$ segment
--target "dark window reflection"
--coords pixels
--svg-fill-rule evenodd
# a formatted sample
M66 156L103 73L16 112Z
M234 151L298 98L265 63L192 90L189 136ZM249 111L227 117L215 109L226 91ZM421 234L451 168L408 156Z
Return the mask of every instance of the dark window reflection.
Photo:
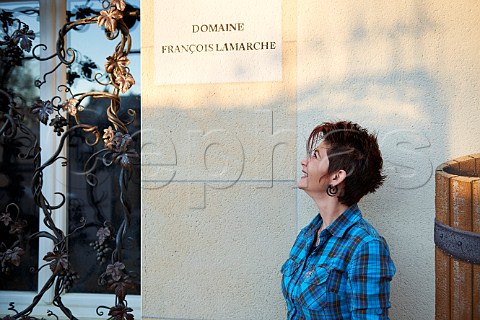
M39 63L31 58L31 50L24 51L19 44L15 46L7 39L19 25L18 19L28 26L28 29L37 31L32 42L32 47L38 44L39 31L38 8L38 1L26 1L22 2L1 2L0 11L0 129L5 128L8 118L12 116L12 111L8 103L9 97L13 97L17 110L24 115L23 124L32 132L17 130L15 134L9 137L8 133L0 134L0 286L0 290L37 291L37 276L35 271L38 267L38 240L27 241L28 237L38 231L38 209L34 204L30 184L34 170L33 159L25 155L39 133L39 124L30 117L28 109L39 96L39 91L34 85L34 80L39 78Z
M111 254L115 244L114 234L106 235L105 243L99 243L98 232L103 233L106 227L115 233L123 218L123 207L119 199L120 191L119 182L120 169L118 165L105 166L101 153L90 160L93 154L104 148L103 141L93 147L86 144L84 139L92 137L79 130L71 136L68 152L69 165L68 178L68 197L69 231L74 233L69 238L70 261L79 277L69 292L112 293L106 288L98 285L99 276L104 272L107 265L111 263ZM90 91L111 91L113 87L100 85L95 79L105 83L108 79L98 76L104 73L104 66L107 57L111 55L117 42L107 40L103 31L95 24L80 28L79 30L71 33L69 40L69 47L76 49L78 61L70 66L67 71L67 79L74 94ZM133 218L124 248L122 259L126 266L135 275L133 279L136 284L134 294L140 294L140 172L138 164L133 171L133 175L128 186L128 197ZM131 30L132 38L132 51L129 55L131 72L137 83L126 94L121 96L121 111L118 116L126 122L130 117L126 110L133 109L137 113L135 121L129 125L129 132L135 141L138 154L140 150L140 56L139 52L140 40L140 28L138 20ZM98 125L101 133L111 125L107 120L105 112L110 103L109 99L92 99L81 103L85 107L80 116L83 123L93 123ZM102 10L100 2L68 1L67 15L72 20L92 12ZM139 1L128 1L135 7L140 7ZM86 226L74 232L84 219ZM96 45L85 46L88 42Z

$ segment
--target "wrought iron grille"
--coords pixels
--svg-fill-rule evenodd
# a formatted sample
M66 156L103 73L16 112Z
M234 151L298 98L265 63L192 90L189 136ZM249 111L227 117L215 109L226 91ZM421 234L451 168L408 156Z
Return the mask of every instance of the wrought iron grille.
M44 265L31 269L28 276L34 277L42 268L50 268L51 274L27 308L18 311L13 300L8 309L11 313L2 319L37 319L31 315L41 299L48 290L53 289L53 306L71 320L76 318L69 307L62 300L62 294L70 290L78 278L68 244L80 230L93 226L97 227L96 239L89 244L97 253L97 260L104 268L98 280L98 284L114 294L113 306L97 306L96 311L99 317L107 313L109 319L133 319L132 308L128 306L127 295L138 289L137 274L128 268L125 258L129 240L128 232L135 221L132 212L131 199L127 194L130 182L139 166L139 133L130 131L137 115L134 110L124 106L121 94L127 92L136 83L129 69L131 46L130 28L140 19L140 11L122 0L102 0L102 11L96 12L86 6L68 21L59 31L54 54L42 58L39 53L49 49L45 44L31 45L36 33L9 12L0 9L0 19L3 35L0 41L0 70L4 80L9 72L24 62L26 52L32 52L32 58L41 62L54 59L59 60L55 67L35 81L35 86L40 87L49 81L49 76L62 65L67 66L68 72L67 83L58 86L58 91L67 94L64 99L59 95L47 100L39 100L30 105L17 94L2 85L0 89L0 142L2 148L12 148L14 155L32 167L31 195L36 208L32 208L45 226L45 230L38 230L29 226L33 223L25 218L25 214L18 202L13 201L0 208L0 225L4 236L8 231L8 239L0 242L0 280L10 277L13 269L20 267L33 248L32 243L40 238L50 239L54 248L43 257ZM67 195L56 192L61 200L56 204L43 193L44 186L49 183L49 177L44 175L45 169L59 162L66 166L71 165L69 159L62 155L62 150L67 147L69 139L77 144L79 148L83 146L92 147L92 154L84 159L83 174L88 185L93 188L98 184L98 166L117 167L117 188L120 206L112 220L98 218L92 221L79 214L77 225L65 231L57 226L52 216L67 204ZM110 89L101 91L74 92L71 86L75 77L74 61L79 63L79 52L66 46L66 35L87 25L95 25L105 31L106 40L116 42L114 52L106 58L103 72L92 74L92 61L81 60L81 74ZM30 115L43 125L51 127L51 133L60 137L56 151L47 159L41 159L41 151L37 133L31 130L27 124ZM92 107L105 109L99 118L83 116ZM53 310L46 315L58 318Z

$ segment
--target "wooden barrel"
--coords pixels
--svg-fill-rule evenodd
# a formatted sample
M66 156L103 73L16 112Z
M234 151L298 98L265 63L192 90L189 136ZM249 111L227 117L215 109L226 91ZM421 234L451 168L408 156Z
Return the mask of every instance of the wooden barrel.
M455 320L480 319L480 192L480 153L455 159L439 166L436 171L436 196L435 247L436 304L435 311L437 320Z

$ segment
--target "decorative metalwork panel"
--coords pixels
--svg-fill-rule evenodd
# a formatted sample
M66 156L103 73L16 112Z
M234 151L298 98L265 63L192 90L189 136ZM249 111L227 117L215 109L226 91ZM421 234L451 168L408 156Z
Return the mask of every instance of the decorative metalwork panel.
M70 244L84 241L87 237L79 236L82 230L93 229L96 238L90 241L98 263L103 267L96 284L115 295L113 306L96 306L98 316L107 314L109 319L133 319L132 310L128 305L127 295L138 291L138 273L128 261L128 252L132 247L131 226L139 222L132 209L134 202L139 202L139 198L128 193L138 175L139 153L138 149L139 141L138 127L133 126L137 113L121 95L129 91L136 82L129 68L132 41L129 28L139 19L139 10L129 5L123 0L104 0L100 11L88 10L78 13L59 30L55 52L44 58L38 53L52 49L42 44L34 46L35 32L26 24L12 17L8 12L0 11L0 21L3 25L4 36L0 42L0 56L3 60L15 64L22 60L24 52L31 52L34 59L41 62L54 59L58 61L55 67L35 81L35 86L40 87L49 81L49 76L62 65L66 65L69 71L67 83L58 86L58 90L66 94L66 100L59 95L47 100L37 100L28 107L28 113L42 124L51 127L51 133L60 137L56 151L46 159L41 159L38 136L25 123L27 102L10 90L0 88L0 141L4 150L21 143L21 152L16 152L14 156L29 161L32 168L31 193L33 202L39 209L45 230L28 230L17 200L13 200L2 209L1 221L18 239L0 248L2 271L20 266L34 240L41 238L50 239L54 248L43 257L44 264L29 271L35 273L44 268L50 269L51 275L38 291L31 304L22 310L17 310L14 300L10 305L11 314L3 319L35 319L32 315L34 309L48 290L54 290L52 305L70 319L77 319L69 308L62 300L62 294L70 290L78 279L77 266L86 262L75 258L75 250ZM74 67L80 52L65 45L67 34L77 31L88 24L103 29L106 40L115 43L112 53L105 59L103 72L93 72L93 81L104 86L104 90L89 90L77 92L73 84L76 73ZM44 174L45 169L58 163L68 166L74 162L72 151L68 158L61 155L70 142L70 150L84 149L92 154L85 158L79 157L75 171L84 178L91 201L91 214L82 211L82 203L58 191L56 201L46 198L43 189L50 178ZM117 177L104 189L112 192L105 197L119 197L118 205L113 208L114 215L105 216L97 202L103 195L90 192L102 179L101 171L106 167L113 168L107 175ZM70 217L77 222L65 231L55 224L53 215L68 202ZM80 75L91 78L93 65L88 60L81 63ZM104 111L95 113L95 117L87 117L90 109ZM1 277L9 277L9 272L2 272ZM78 166L78 162L83 162L83 170ZM47 316L55 315L54 311L50 311Z
M37 273L33 271L38 268L38 240L34 238L28 239L31 235L38 232L38 209L33 200L30 184L35 169L32 163L33 154L29 151L34 137L38 136L39 130L39 124L26 110L26 105L31 104L39 97L39 90L34 85L34 79L40 76L39 64L33 61L31 53L31 46L36 43L31 38L36 36L25 22L38 30L38 22L35 18L38 14L38 1L30 1L18 9L18 4L2 4L0 11L0 22L2 38L0 42L0 222L0 290L8 290L37 291Z
M67 192L69 232L73 231L80 220L85 218L86 226L71 235L68 244L71 264L76 266L75 271L80 279L74 282L69 292L88 293L109 293L107 286L98 286L98 280L109 261L109 255L115 245L114 230L121 222L116 212L122 212L121 204L117 196L120 192L117 181L119 166L104 166L101 152L89 162L87 172L85 165L90 156L101 150L101 145L91 146L83 143L88 136L81 130L76 130L70 137L68 148L68 160L69 164ZM102 41L102 46L82 46L91 39L104 39L103 30L94 25L82 25L77 32L69 34L69 45L77 50L77 60L67 68L67 79L71 90L76 92L94 88L97 91L108 90L108 86L97 83L95 76L102 82L108 82L108 73L102 73L106 58L115 50L115 42ZM136 274L140 274L140 170L132 170L132 176L128 183L127 194L130 203L132 223L126 235L126 249L123 253L123 262L129 271ZM140 153L140 123L139 119L140 105L140 92L138 83L120 96L122 103L137 114L136 119L128 126L135 144L135 150ZM82 121L89 123L96 123L100 127L106 128L110 125L108 119L104 117L105 109L103 99L92 99L82 111ZM101 2L69 1L67 5L68 18L74 19L78 16L87 17L102 11ZM140 44L139 31L140 25L136 23L129 28L132 46L128 56L130 60L138 61ZM140 78L140 67L130 62L131 73L134 78ZM139 294L140 277L133 278L135 286L130 293ZM128 109L119 109L119 119L129 119ZM139 0L130 2L139 7ZM71 115L69 121L75 121Z

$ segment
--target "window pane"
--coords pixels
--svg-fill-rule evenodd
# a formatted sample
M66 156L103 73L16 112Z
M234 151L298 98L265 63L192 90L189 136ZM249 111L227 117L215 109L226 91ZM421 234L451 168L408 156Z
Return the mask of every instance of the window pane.
M0 260L1 264L0 277L0 290L37 291L37 275L35 271L38 267L38 240L26 241L28 236L38 231L38 208L34 205L30 184L33 176L34 168L32 156L22 157L27 153L33 142L32 138L38 137L39 129L39 123L30 116L28 109L39 96L39 90L34 85L34 81L39 78L39 63L31 57L32 50L24 51L19 47L23 44L27 49L29 40L21 39L16 45L4 37L12 36L15 30L20 26L22 30L28 24L27 30L32 30L36 32L35 37L32 42L32 48L38 44L39 34L38 1L26 1L22 2L2 2L0 10L0 88L0 130L5 130L0 136ZM31 130L31 134L18 129L15 135L8 137L8 118L12 111L8 104L9 96L14 97L16 107L24 116L22 123Z
M115 244L114 235L123 219L123 208L119 198L120 192L119 183L120 167L115 164L106 167L100 154L95 161L87 161L91 156L104 147L103 141L93 147L85 143L86 134L79 130L71 136L68 152L69 163L68 170L68 197L69 231L73 232L85 219L85 227L75 231L69 239L70 262L80 278L69 292L103 293L112 291L98 285L98 279L105 270L106 266L111 263L111 254ZM111 41L106 38L103 29L94 24L82 27L77 31L69 31L69 47L76 50L77 62L68 67L67 76L72 93L76 94L91 91L112 91L112 86L103 86L95 81L96 73L103 74L107 57L112 55L119 39ZM127 196L130 202L132 220L124 247L122 259L128 270L134 274L135 290L129 293L139 294L140 276L140 178L139 167L135 165L128 189ZM140 28L138 20L131 30L132 50L128 57L131 62L129 67L136 83L121 99L120 119L127 121L130 117L126 109L133 109L137 113L135 121L128 127L139 152L140 138L140 52ZM106 118L106 110L110 103L109 99L91 99L82 101L84 108L80 116L83 123L98 125L100 132L112 125ZM99 12L102 8L100 2L70 1L68 1L67 16L74 20L92 10ZM104 243L100 244L96 233L107 227L111 234ZM128 1L135 7L139 8L139 1ZM108 81L105 77L97 78L102 82ZM93 180L95 185L90 185ZM75 121L71 118L71 124Z

